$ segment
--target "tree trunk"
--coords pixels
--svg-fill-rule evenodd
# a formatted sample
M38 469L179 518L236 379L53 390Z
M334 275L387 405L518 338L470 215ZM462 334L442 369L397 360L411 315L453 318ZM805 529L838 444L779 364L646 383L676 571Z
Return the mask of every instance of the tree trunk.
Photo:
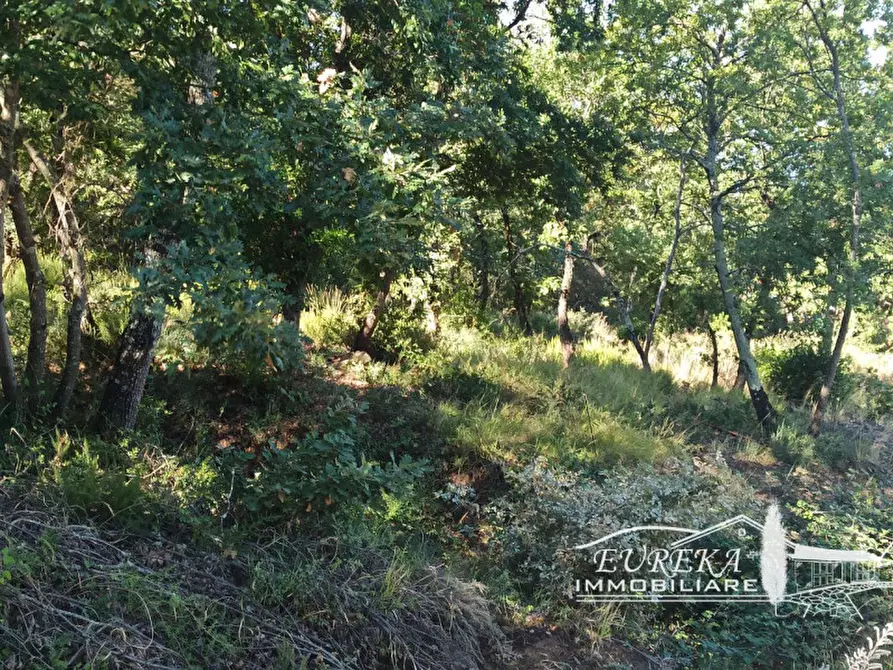
M706 131L708 146L704 164L708 179L710 202L710 214L714 243L715 266L722 294L724 307L730 322L739 358L758 420L764 432L773 433L776 427L776 413L763 386L742 321L736 298L730 283L728 262L725 249L724 220L722 205L726 192L720 192L717 161L720 125L712 79L708 77L706 90L707 96L708 117Z
M832 355L834 343L834 327L836 319L837 303L836 297L837 293L832 288L830 294L821 336L820 351L823 355L830 357Z
M526 336L533 335L523 291L523 287L518 276L515 265L516 259L516 248L512 233L508 207L504 205L501 209L504 227L504 231L508 256L508 272L513 292L513 301L517 319L520 327Z
M573 281L574 263L571 245L569 241L565 246L566 252L563 267L561 290L558 301L557 316L559 338L562 350L563 364L565 368L569 367L574 354L574 337L568 321L568 301Z
M707 319L705 327L711 343L711 359L712 375L710 388L714 389L718 386L719 374L719 355L717 338L716 333Z
M649 324L645 339L644 354L644 360L648 361L651 348L653 343L655 327L661 311L662 300L668 286L668 282L683 231L681 225L681 214L682 198L687 177L687 168L685 156L680 161L678 186L674 211L674 237L661 279L655 302L654 309ZM645 367L649 369L650 365Z
M135 426L138 410L148 377L154 350L163 328L165 305L159 298L149 298L146 302L137 299L132 307L128 323L122 335L118 354L109 375L99 414L98 420L111 428L130 430ZM197 80L187 90L187 103L197 107L213 105L213 89L218 70L215 56L204 52L196 55L191 65ZM156 262L159 252L147 243L146 255L148 264ZM188 188L183 188L182 202L187 202ZM164 240L164 235L159 237L169 244L173 239Z
M586 258L590 263L596 272L605 283L612 295L614 299L619 315L622 320L627 333L627 338L631 343L636 351L641 361L643 369L647 371L651 370L650 364L646 353L639 339L638 335L631 317L631 311L629 302L625 300L620 292L612 280L606 269L601 266L591 255Z
M379 353L373 343L372 338L381 316L386 308L389 297L391 285L395 274L391 269L381 273L382 284L376 296L375 304L366 316L354 341L353 350L366 352L373 358L380 358Z
M810 432L814 437L818 437L837 374L848 332L855 301L855 292L859 259L859 242L862 214L861 170L856 155L842 88L840 63L837 48L809 3L805 3L810 11L823 43L831 58L834 97L841 126L841 133L849 162L852 188L852 218L847 275L847 287L845 303L840 325L828 369L811 419Z
M711 185L711 216L713 228L716 269L722 293L724 306L730 322L740 362L740 371L744 376L758 420L765 433L772 433L775 429L776 413L762 384L754 357L742 323L735 296L729 283L729 272L724 243L724 224L720 199L716 197L713 185Z
M47 319L46 289L44 276L39 264L36 243L31 226L18 176L13 174L9 187L11 199L10 207L20 245L20 252L25 270L29 293L30 326L26 365L23 380L23 385L29 411L34 411L37 406L46 364Z
M740 359L739 359L737 368L736 377L732 387L736 391L741 391L745 388L746 384L746 373L743 365Z
M46 363L47 315L45 279L40 268L35 239L31 227L18 175L17 152L20 140L18 121L20 94L18 82L12 81L5 87L4 96L3 142L4 146L2 159L5 185L9 198L9 205L20 246L20 256L24 264L29 294L30 328L26 363L23 384L27 400L27 410L32 411L36 408ZM0 206L6 206L5 200Z
M135 426L139 405L144 392L154 349L161 334L163 317L146 312L135 306L132 311L129 321L122 335L118 353L109 377L99 412L99 417L106 427L131 431Z
M477 231L479 252L479 266L477 269L477 299L482 308L486 308L489 302L490 295L489 276L489 248L486 235L486 231L480 215L476 213L474 216L475 227Z
M7 86L3 93L2 107L0 107L0 268L6 269L5 220L6 205L9 198L9 184L11 176L12 149L15 121L17 114L17 92L14 85ZM19 392L6 315L7 310L3 288L3 277L5 273L0 272L0 381L7 406L15 409L18 405Z
M80 230L69 191L69 180L65 178L69 164L65 157L64 146L58 147L62 151L58 167L54 170L31 143L25 141L25 146L37 171L42 175L51 191L53 205L57 220L56 235L62 255L67 261L67 276L66 289L70 303L67 321L66 353L65 362L56 393L54 415L57 420L63 418L72 399L78 378L82 347L82 329L88 303L87 275L85 258L81 246ZM60 144L65 141L60 131Z

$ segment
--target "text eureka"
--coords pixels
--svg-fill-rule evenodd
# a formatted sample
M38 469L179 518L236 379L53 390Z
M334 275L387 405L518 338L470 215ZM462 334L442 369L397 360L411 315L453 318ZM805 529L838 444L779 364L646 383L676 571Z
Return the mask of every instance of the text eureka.
M597 573L614 577L597 577L575 580L574 591L580 595L636 593L667 594L756 594L760 592L759 582L755 579L741 579L739 575L741 548L729 549L683 548L673 549L644 547L637 549L599 549L593 553L591 562Z

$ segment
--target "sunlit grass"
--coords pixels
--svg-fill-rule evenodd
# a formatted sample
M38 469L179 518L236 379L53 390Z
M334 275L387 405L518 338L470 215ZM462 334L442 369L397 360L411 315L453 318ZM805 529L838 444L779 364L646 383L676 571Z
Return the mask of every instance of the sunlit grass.
M630 365L602 345L581 346L578 358L569 370L562 370L560 354L554 341L539 337L516 340L499 340L464 329L445 333L439 355L441 365L459 366L465 383L499 388L499 397L473 399L465 404L449 397L441 402L441 411L453 422L457 445L461 450L488 460L500 460L512 463L526 463L537 457L546 457L550 462L592 466L617 462L658 461L684 448L684 437L665 420L656 420L668 408L667 397L673 383L666 374L647 374ZM653 425L638 425L639 419L647 414ZM428 374L436 377L441 371L435 366ZM459 397L473 395L456 392Z

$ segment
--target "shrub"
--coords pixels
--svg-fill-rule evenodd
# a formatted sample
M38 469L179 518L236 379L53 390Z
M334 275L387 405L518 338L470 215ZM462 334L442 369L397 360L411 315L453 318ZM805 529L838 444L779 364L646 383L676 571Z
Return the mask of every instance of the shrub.
M139 479L119 469L106 469L101 466L99 454L92 453L88 443L84 441L73 455L64 462L57 462L53 474L53 478L65 502L73 509L92 518L106 519L115 517L126 523L138 525L151 519L150 504L142 492Z
M772 350L763 353L761 362L764 368L763 372L769 384L788 401L796 403L807 402L814 398L821 387L830 364L831 355L819 351L810 344L800 343L789 349L780 351ZM845 356L840 362L832 394L832 399L838 401L847 397L853 391L854 379L850 371L850 361Z
M568 315L569 325L578 340L591 340L611 344L619 344L619 339L616 330L608 321L604 314L599 312L590 312L583 310L570 310Z
M432 333L427 330L425 309L423 300L413 300L402 287L393 292L386 311L380 319L373 338L375 345L388 358L414 362L420 360L425 353L433 349L435 342Z
M671 459L660 468L644 464L629 468L618 467L595 478L591 474L559 469L547 465L545 459L538 459L528 466L505 474L512 487L510 494L488 506L486 512L494 527L495 536L492 545L499 563L512 570L516 582L529 596L535 594L544 601L538 604L547 608L560 607L566 600L567 578L588 556L568 548L624 528L638 525L665 524L699 528L748 510L752 503L752 492L743 480L722 470L717 476L699 475L690 463Z
M405 455L397 463L393 460L385 465L367 460L358 447L357 415L365 411L366 405L346 401L329 409L325 416L323 430L317 429L285 446L271 440L258 456L233 447L225 448L219 459L224 470L233 473L233 501L249 512L261 512L271 520L289 520L295 517L344 509L347 505L365 505L371 503L384 492L400 491L409 487L427 471L427 464ZM238 471L246 471L247 477L237 477Z
M886 417L893 416L893 384L888 383L873 376L860 374L857 393L855 393L857 404L867 419L876 421Z
M778 459L791 464L807 462L814 456L815 441L812 437L799 431L790 425L781 424L773 436L771 445L773 453Z

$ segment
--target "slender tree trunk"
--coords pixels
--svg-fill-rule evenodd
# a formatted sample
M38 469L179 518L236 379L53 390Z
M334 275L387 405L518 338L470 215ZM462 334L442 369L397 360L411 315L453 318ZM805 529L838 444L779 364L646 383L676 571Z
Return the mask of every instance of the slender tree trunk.
M27 357L23 383L29 411L34 411L37 406L46 364L47 320L46 288L44 275L40 267L36 243L25 204L20 182L14 173L9 186L11 201L10 207L20 245L20 252L25 270L29 294L30 325Z
M775 432L776 413L762 384L755 359L752 354L749 341L743 327L734 295L729 280L729 273L724 244L724 230L720 202L711 202L714 233L714 252L716 260L716 267L726 312L729 318L739 356L740 366L749 390L752 402L760 424L767 433Z
M68 166L64 146L60 146L61 154L58 167L54 170L32 144L26 141L25 146L37 171L42 175L51 191L54 210L57 218L56 235L63 256L67 262L67 277L66 288L70 304L67 321L66 358L56 393L54 414L57 419L63 418L72 399L78 378L82 347L82 329L88 303L87 275L85 258L81 246L80 230L69 191ZM60 131L60 144L65 142Z
M381 273L382 284L377 293L375 302L372 308L366 316L354 341L353 350L367 352L372 358L379 358L379 353L373 343L372 338L379 321L387 306L391 287L395 274L391 269Z
M810 427L810 433L817 437L820 433L823 420L831 395L841 359L848 332L855 301L855 291L859 259L859 242L862 214L861 170L856 156L852 134L849 124L841 78L841 70L837 48L811 6L807 1L806 5L811 13L823 43L831 59L834 97L841 126L841 133L849 162L852 188L852 218L847 275L847 287L845 303L840 325L826 375L813 414Z
M731 285L728 263L725 247L725 232L722 206L725 193L720 191L719 185L717 159L719 142L720 121L717 110L712 78L707 77L707 95L708 117L706 130L708 145L704 163L708 178L710 202L710 213L714 244L715 266L722 294L723 303L730 322L739 358L758 420L765 433L773 433L776 426L776 413L763 386L753 354L742 321L736 298Z
M18 113L20 101L19 83L13 80L4 88L4 110L9 109L9 121L4 120L3 141L4 145L3 162L4 179L9 198L9 206L20 245L20 256L24 264L29 294L30 325L27 357L23 383L29 412L36 408L46 363L47 315L45 279L40 267L35 239L31 227L18 174L17 153L21 139L18 124ZM0 206L7 205L5 200Z
M475 213L474 218L475 227L477 232L479 253L479 266L477 269L477 284L478 282L477 297L478 301L482 307L486 308L489 302L490 295L489 276L489 248L486 235L486 231L481 217L479 213Z
M561 290L558 301L557 316L560 343L562 348L563 362L565 368L569 367L574 354L574 337L568 321L568 302L573 280L574 266L574 259L570 242L565 245L566 252L563 267Z
M0 262L0 268L6 270L5 219L6 205L9 199L14 132L17 114L18 93L14 83L2 90L2 98L0 106ZM19 393L18 384L12 352L6 315L7 309L3 287L4 273L0 273L0 381L7 407L13 409L13 415L18 405Z
M745 369L740 359L739 358L737 368L736 377L732 387L736 391L740 391L744 390L747 382Z
M118 353L107 383L99 414L100 420L108 427L116 429L132 430L136 422L138 410L145 388L153 352L161 333L163 318L140 310L138 306L134 306L130 319L122 335Z
M646 334L644 350L645 361L648 360L654 337L655 327L661 311L662 300L668 286L668 282L683 231L681 224L681 214L682 198L687 177L687 168L686 159L684 156L680 161L678 186L674 211L674 237L661 279L656 297L653 311Z
M427 294L423 304L425 316L425 330L430 335L436 337L440 332L441 294L439 284L432 275L427 290ZM453 283L458 279L451 279L450 282ZM458 263L453 266L454 269L458 267Z
M516 257L516 247L512 233L508 207L504 205L501 209L504 227L504 231L508 256L508 272L513 291L513 298L514 306L519 325L525 335L529 336L533 333L526 304L524 297L523 287L518 276L515 265Z
M605 283L614 299L617 310L626 331L627 338L632 344L640 359L643 369L647 371L651 370L648 358L639 338L631 317L631 307L629 301L625 300L608 273L590 254L585 257L599 276ZM590 240L594 239L590 235Z
M705 330L707 331L711 344L711 364L712 370L711 385L711 389L718 387L719 373L719 353L716 333L710 324L708 318L705 324Z
M837 304L836 293L832 288L829 298L829 303L826 309L825 316L825 322L822 328L820 350L822 354L830 357L832 353L834 344L834 329L836 318Z

